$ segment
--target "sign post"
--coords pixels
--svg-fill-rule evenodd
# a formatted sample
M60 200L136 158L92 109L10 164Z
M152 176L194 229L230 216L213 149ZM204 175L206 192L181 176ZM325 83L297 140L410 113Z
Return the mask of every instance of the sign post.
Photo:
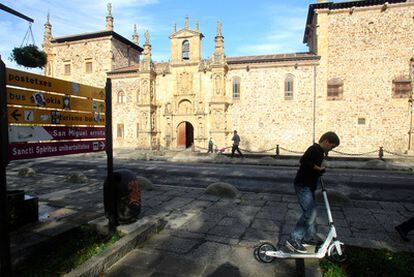
M7 184L6 173L6 169L8 162L8 134L7 130L8 122L6 96L6 70L5 65L0 58L0 276L11 276L11 268L10 245L8 222Z
M113 183L113 163L111 97L111 80L107 79L106 88L94 87L13 69L8 69L0 58L0 276L12 276L9 229L9 212L7 200L7 188L6 167L10 161L73 154L106 151L107 155L107 177L109 190L104 190L104 197L110 201L109 215L113 218L110 222L113 226L117 226L116 200L116 189Z

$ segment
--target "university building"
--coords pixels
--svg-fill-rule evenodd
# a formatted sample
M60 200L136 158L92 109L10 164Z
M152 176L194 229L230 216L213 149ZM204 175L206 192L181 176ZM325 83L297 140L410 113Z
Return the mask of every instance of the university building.
M52 27L49 21L45 24L44 49L48 55L48 63L45 69L45 75L103 87L108 76L112 81L114 147L161 148L181 148L193 145L206 148L210 136L218 147L230 146L233 130L237 130L241 138L241 148L256 151L274 148L276 144L288 149L303 151L325 131L336 131L342 140L338 150L348 153L361 153L377 150L379 146L397 153L404 153L413 149L413 123L412 82L414 70L414 0L365 0L349 2L332 2L322 1L309 5L303 41L309 48L309 52L235 57L226 56L224 35L222 25L218 21L215 39L204 37L197 23L191 27L187 17L182 28L173 27L170 37L170 60L166 62L152 61L150 34L146 32L142 46L138 45L139 40L136 28L130 41L114 31L110 5L106 19L106 30L56 38L52 36ZM209 58L202 57L202 39L215 45L214 51Z

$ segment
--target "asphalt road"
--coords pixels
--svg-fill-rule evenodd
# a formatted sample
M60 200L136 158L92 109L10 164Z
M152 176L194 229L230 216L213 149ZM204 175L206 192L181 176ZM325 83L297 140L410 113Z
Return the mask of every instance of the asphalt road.
M176 186L205 187L215 182L224 182L232 184L240 190L247 191L294 194L292 182L298 167L276 166L263 166L243 164L187 163L174 163L163 161L152 161L119 159L114 161L114 168L126 168L132 170L138 175L146 177L156 184ZM404 202L414 202L414 176L413 172L377 170L344 169L333 168L328 171L324 178L330 193L336 192L355 200L370 200ZM106 159L101 156L66 156L24 161L14 161L7 167L17 170L23 167L31 167L38 173L49 175L64 175L71 172L83 172L89 179L103 180L106 175ZM58 190L58 183L56 189Z

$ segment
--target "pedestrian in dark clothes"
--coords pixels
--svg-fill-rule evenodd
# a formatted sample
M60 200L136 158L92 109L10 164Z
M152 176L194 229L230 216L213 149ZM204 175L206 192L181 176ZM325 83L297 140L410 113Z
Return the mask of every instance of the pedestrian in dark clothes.
M329 151L338 146L340 143L339 137L333 132L327 132L320 138L319 143L315 143L306 150L300 160L300 166L297 172L294 182L294 186L297 197L303 213L286 243L286 246L293 251L301 253L308 253L304 245L318 244L314 237L316 233L315 221L317 213L316 214L315 192L320 176L324 173L326 169L322 164L322 162Z
M408 220L395 227L396 230L404 241L410 241L407 236L410 231L414 230L414 217L413 217Z
M240 139L239 135L238 135L236 130L234 130L234 134L232 138L233 142L232 150L231 155L231 157L232 159L236 150L242 158L244 157L242 153L239 148Z

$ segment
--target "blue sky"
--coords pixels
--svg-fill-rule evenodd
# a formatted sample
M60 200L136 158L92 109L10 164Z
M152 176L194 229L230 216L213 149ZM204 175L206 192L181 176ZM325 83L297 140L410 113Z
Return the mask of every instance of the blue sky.
M317 1L295 0L284 1L272 0L173 0L110 0L106 1L88 0L8 0L0 2L34 19L32 27L37 45L41 47L44 25L48 11L52 27L52 33L54 37L104 30L108 2L112 3L112 11L114 19L114 30L130 40L133 32L133 23L137 24L140 38L139 44L142 45L145 30L149 30L151 39L153 57L155 61L169 60L169 36L175 21L178 29L184 26L184 17L189 16L190 28L194 28L195 20L199 21L201 31L205 37L202 45L204 58L210 57L213 51L217 20L221 20L223 25L223 34L225 42L225 51L227 56L237 56L300 52L307 51L307 47L302 42L308 6ZM8 67L20 68L8 60L12 49L21 44L28 27L28 22L0 10L0 54Z

